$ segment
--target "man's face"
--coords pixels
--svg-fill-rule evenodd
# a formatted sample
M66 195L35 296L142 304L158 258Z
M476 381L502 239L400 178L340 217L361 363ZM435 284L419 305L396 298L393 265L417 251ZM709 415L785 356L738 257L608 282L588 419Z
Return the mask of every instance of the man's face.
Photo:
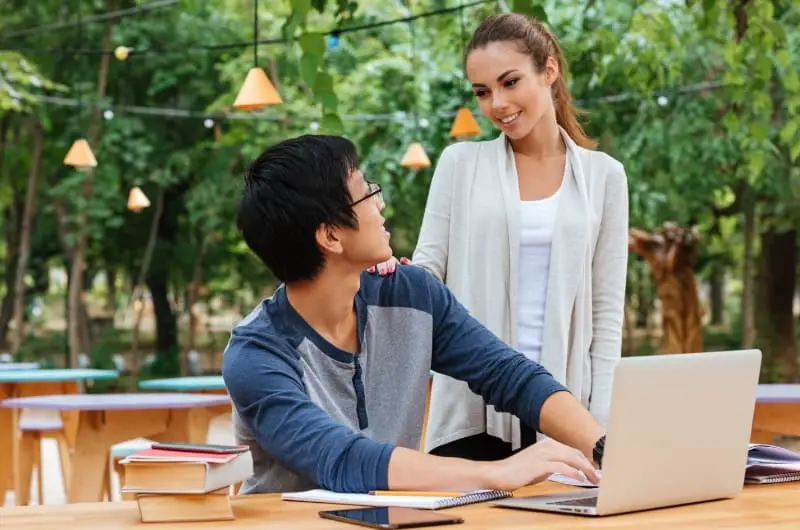
M352 199L352 206L358 225L356 229L342 230L342 257L359 266L367 267L388 260L392 255L392 250L389 243L390 233L384 228L385 220L381 213L385 206L380 189L376 184L367 182L360 170L356 170L351 175L348 181L349 193Z

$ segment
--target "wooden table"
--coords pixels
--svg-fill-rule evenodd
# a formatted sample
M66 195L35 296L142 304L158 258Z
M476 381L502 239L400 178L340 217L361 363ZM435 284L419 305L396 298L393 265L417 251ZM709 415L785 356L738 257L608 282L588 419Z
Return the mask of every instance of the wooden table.
M445 510L449 514L460 515L466 523L451 528L455 530L499 529L530 530L619 529L642 530L706 530L720 528L761 530L765 528L797 529L800 518L800 482L785 485L747 486L737 498L614 516L594 518L499 508L485 503ZM105 530L199 528L249 528L261 530L300 528L305 530L328 529L354 529L360 527L323 519L317 515L319 511L346 507L312 503L281 501L278 495L246 495L232 498L236 520L198 523L140 523L136 502L91 503L62 506L50 505L0 508L0 527L4 530L33 530L57 528L101 528ZM518 496L569 490L566 486L548 483L519 490Z
M28 396L78 393L80 383L118 378L119 374L113 370L77 369L35 369L0 370L0 400ZM11 457L13 441L17 433L18 420L14 418L10 409L0 407L0 499L4 498L6 490L12 488L14 483ZM77 414L68 414L62 417L66 439L72 446L77 432Z
M757 399L752 428L751 439L752 443L773 443L774 438L779 435L800 436L800 384L763 384L758 386Z
M209 420L213 414L208 409L224 405L229 406L230 401L227 395L205 395L179 393L79 394L38 396L9 399L2 402L2 407L11 408L16 418L19 408L79 411L78 427L71 467L76 472L71 474L67 491L67 502L103 501L104 486L108 483L110 451L113 444L139 437L143 437L158 441L185 441L193 443L201 443L207 440ZM12 454L15 469L19 464L19 450L15 442ZM21 489L20 480L15 480L16 489Z

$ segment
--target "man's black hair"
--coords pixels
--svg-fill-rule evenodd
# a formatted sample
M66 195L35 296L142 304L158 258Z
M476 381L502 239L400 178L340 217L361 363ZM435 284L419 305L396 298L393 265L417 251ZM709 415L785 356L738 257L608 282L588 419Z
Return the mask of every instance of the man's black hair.
M348 179L359 166L358 156L354 145L348 140L339 136L317 135L304 135L277 143L264 151L248 168L241 200L239 205L236 223L247 245L281 282L290 282L313 279L323 268L325 258L316 242L316 230L323 224L344 228L357 228L357 222L351 206L353 200L348 191Z

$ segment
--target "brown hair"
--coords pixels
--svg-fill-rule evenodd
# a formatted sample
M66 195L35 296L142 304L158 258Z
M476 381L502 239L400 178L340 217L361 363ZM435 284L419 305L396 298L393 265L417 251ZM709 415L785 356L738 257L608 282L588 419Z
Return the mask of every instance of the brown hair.
M587 136L577 118L579 111L574 107L570 91L566 83L567 65L556 37L537 19L516 13L504 13L489 16L476 29L466 47L465 60L473 50L480 49L493 42L513 42L518 45L520 52L530 56L537 71L543 72L548 57L552 56L558 62L559 74L551 89L555 107L557 122L580 147L592 149L596 147L596 141Z

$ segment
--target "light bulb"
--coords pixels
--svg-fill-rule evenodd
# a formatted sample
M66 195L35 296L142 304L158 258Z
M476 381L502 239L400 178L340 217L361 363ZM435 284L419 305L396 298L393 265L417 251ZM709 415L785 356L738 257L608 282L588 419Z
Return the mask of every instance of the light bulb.
M118 46L114 51L115 56L119 61L123 61L127 59L129 55L130 48L123 46Z

